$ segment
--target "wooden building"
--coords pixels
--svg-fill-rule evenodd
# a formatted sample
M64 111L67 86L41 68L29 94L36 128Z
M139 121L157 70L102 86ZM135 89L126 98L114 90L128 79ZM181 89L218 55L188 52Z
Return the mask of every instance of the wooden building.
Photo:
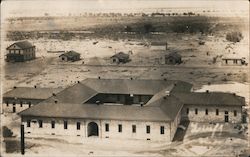
M165 64L170 64L174 65L175 64L181 64L182 63L182 59L181 55L176 52L172 52L166 55L165 56Z
M118 63L116 64L122 63L126 63L130 61L129 54L127 54L123 52L118 52L120 53L117 53L114 55L110 57L112 61L112 63Z
M74 51L69 51L65 53L60 55L59 57L61 61L67 61L65 62L69 61L73 61L72 62L80 60L80 53L78 53Z
M21 41L12 44L8 47L6 48L7 52L6 57L6 61L11 62L22 62L34 59L36 58L35 51L35 46L30 43L31 42L25 41Z

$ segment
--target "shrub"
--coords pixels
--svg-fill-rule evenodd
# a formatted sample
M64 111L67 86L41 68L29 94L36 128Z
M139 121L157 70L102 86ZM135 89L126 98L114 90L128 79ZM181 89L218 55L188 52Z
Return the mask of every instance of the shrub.
M226 38L226 40L233 42L240 42L243 38L243 36L241 32L235 31L236 32L231 32L227 33Z
M4 126L2 127L3 131L3 137L12 137L13 133L8 127Z

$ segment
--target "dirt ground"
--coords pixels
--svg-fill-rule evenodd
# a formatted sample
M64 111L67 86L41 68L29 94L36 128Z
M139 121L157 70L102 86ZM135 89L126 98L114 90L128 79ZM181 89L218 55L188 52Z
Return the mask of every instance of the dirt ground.
M220 30L220 33L215 35L209 35L166 32L141 38L121 38L116 40L112 40L107 38L90 38L66 40L42 38L36 39L27 39L36 46L37 52L37 59L23 63L11 63L3 62L4 76L3 93L11 89L15 86L60 87L66 87L86 78L96 78L99 76L102 78L112 78L161 79L165 78L173 80L180 80L189 82L193 84L196 91L203 91L207 89L214 91L234 92L244 97L249 101L249 65L233 66L224 66L221 61L222 57L233 55L245 57L249 64L249 37L248 28L242 31L244 37L242 41L234 44L226 41L225 36L228 30ZM174 156L208 156L221 155L226 156L238 154L247 147L247 134L238 134L233 125L223 124L190 123L183 142L173 142L172 144L152 143L145 141L129 141L103 140L90 139L81 143L72 143L65 141L67 139L56 139L26 138L27 145L26 156L38 156L46 150L49 157L59 153L67 156L72 154L73 149L76 154L88 156L96 156L100 155L111 156ZM3 115L2 113L1 118L2 126L8 126L14 133L14 137L10 139L0 139L5 140L13 141L14 145L19 141L19 132L20 118L16 115ZM58 57L61 53L48 53L48 51L68 51L73 50L81 53L81 60L76 62L61 62ZM132 51L130 63L116 65L111 63L110 57L119 51L127 52ZM164 55L172 51L176 51L182 55L183 64L178 65L167 65L163 64ZM30 22L26 25L20 21L18 25L12 25L11 30L18 30L21 25L25 31L35 24L38 25L37 29L43 28L44 24L49 21L43 21ZM168 50L166 51L164 47L157 47L147 46L150 42L154 40L168 42ZM5 40L2 44L4 48L16 41ZM14 152L3 156L19 156L21 152ZM205 41L205 45L199 45L200 40ZM226 48L229 44L232 48L230 51ZM72 28L71 24L62 27ZM83 25L84 21L77 24ZM64 20L53 23L62 22L66 22ZM214 64L213 58L217 58ZM53 25L52 29L57 25ZM1 52L5 52L3 48Z

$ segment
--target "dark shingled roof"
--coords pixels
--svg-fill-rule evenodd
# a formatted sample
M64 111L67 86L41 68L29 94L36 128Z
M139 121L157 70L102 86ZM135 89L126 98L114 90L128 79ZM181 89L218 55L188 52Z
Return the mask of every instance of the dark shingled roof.
M37 116L54 117L77 118L107 119L128 120L139 120L162 121L170 121L174 120L176 116L179 112L183 104L178 99L173 96L169 96L164 98L166 91L170 92L173 88L178 86L178 82L184 85L184 82L168 80L147 80L113 79L87 79L83 81L70 87L65 89L49 99L39 104L20 113L20 115ZM85 104L83 103L99 93L105 93L136 94L155 95L153 99L152 99L143 107L139 106L119 105L107 105ZM190 88L186 88L186 90L190 91ZM191 85L187 83L187 86L190 87ZM54 101L57 100L57 103Z
M41 103L28 109L18 113L23 116L33 116L50 117L73 118L82 118L89 119L87 118L96 119L102 119L125 120L129 120L152 121L172 121L175 119L176 115L179 111L181 109L179 105L175 106L177 104L170 101L164 100L164 106L149 106L145 107L129 105L106 105L86 104L82 104L56 103L58 104L52 103Z
M180 59L181 57L181 55L176 52L172 52L170 53L165 55L165 59L166 58L172 57L176 59Z
M15 44L16 45L22 49L26 49L29 48L34 47L30 42L26 41L21 41L19 42L13 43L13 44L6 48L7 49L8 49L13 45Z
M68 58L72 58L72 57L80 55L81 54L74 51L69 51L65 53L60 55L59 57L64 55L65 56L70 57Z
M244 106L245 104L245 98L241 97L231 93L213 92L206 92L200 93L196 92L193 92L189 93L175 93L174 95L177 97L185 104L206 105L229 105Z
M3 98L15 98L32 99L47 99L52 96L53 93L57 93L63 90L62 88L43 88L25 87L17 87L12 90L7 92L3 95Z
M65 89L49 99L37 105L25 110L20 113L21 116L30 116L53 117L71 118L100 119L130 120L151 121L173 121L180 112L184 104L207 105L244 105L244 98L228 93L220 93L216 92L210 93L190 93L191 84L180 81L166 80L146 80L112 79L87 79L66 89ZM141 94L154 95L144 106L126 105L109 105L83 104L98 93L130 94ZM53 102L57 99L57 103Z
M88 100L89 99L97 94L98 92L93 89L88 87L83 84L79 83L78 83L74 85L69 87L62 91L56 94L56 96L52 97L44 102L54 102L56 99L58 102L59 103L73 103L81 104Z
M182 91L189 92L192 87L192 85L188 83L180 81L172 80L146 80L140 79L142 80L130 79L99 79L91 78L89 79L85 79L85 80L80 83L82 83L98 92L99 93L103 93L124 94L134 94L149 95L153 95L160 91L164 89L170 91L174 88L174 91ZM176 85L175 87L172 85Z
M129 55L123 52L119 52L119 53L114 54L116 55L111 56L111 58L116 57L120 59L128 59L129 57Z

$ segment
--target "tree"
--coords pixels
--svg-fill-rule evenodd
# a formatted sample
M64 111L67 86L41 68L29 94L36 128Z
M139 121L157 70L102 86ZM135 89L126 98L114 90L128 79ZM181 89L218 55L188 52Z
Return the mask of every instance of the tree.
M231 32L227 33L226 38L226 40L233 42L240 42L243 38L243 36L241 32L237 31L233 32Z

